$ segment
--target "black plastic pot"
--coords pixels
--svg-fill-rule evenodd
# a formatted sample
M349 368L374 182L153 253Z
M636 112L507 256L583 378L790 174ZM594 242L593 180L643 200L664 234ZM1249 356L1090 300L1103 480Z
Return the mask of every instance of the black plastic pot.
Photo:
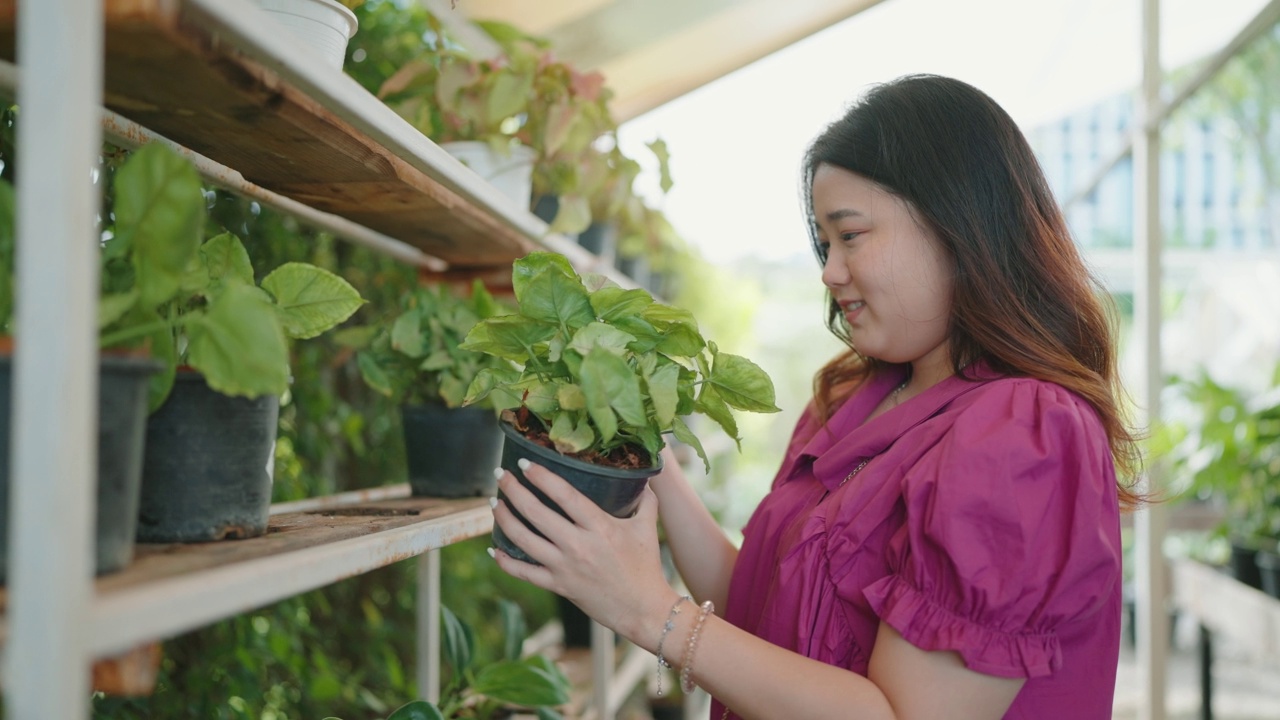
M578 244L600 258L611 259L615 253L618 230L615 224L604 222L594 222L578 235Z
M201 374L180 370L169 398L148 420L137 540L150 543L195 542L259 536L266 531L272 491L272 477L279 405L277 396L264 396L252 399L226 396L209 388Z
M563 515L563 510L527 481L517 464L520 459L527 459L550 470L563 478L572 486L614 517L628 517L634 513L649 479L663 468L660 456L653 467L630 470L594 465L566 456L530 441L506 422L499 423L505 439L503 446L501 467L509 471L545 504ZM534 562L527 554L508 539L496 524L493 535L495 546L517 559L527 562ZM528 524L519 513L514 513L519 520Z
M1255 589L1261 589L1261 577L1257 563L1257 557L1258 549L1254 546L1234 540L1230 543L1229 567L1233 578Z
M159 362L147 359L110 356L100 358L97 444L97 493L95 570L100 574L121 569L132 560L133 554L146 419L148 378L162 368ZM12 378L11 357L0 355L0 583L6 578L10 454Z
M1261 589L1270 596L1280 599L1280 547L1273 549L1260 549L1256 555L1256 564L1260 577Z
M409 479L413 495L455 498L496 494L496 482L493 473L501 458L503 439L493 410L479 407L449 408L442 404L402 406L401 411Z
M649 268L647 258L643 255L639 255L632 257L627 257L619 255L616 260L615 265L620 272L633 280L639 285L643 287L647 286L648 282Z

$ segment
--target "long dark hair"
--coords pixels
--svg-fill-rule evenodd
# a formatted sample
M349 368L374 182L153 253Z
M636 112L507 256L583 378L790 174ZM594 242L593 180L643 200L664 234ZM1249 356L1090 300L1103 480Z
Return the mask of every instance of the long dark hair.
M1112 314L1104 303L1105 293L1084 265L1033 151L1011 117L985 93L961 81L932 75L912 75L873 88L814 140L804 158L803 190L812 243L821 263L826 253L818 239L812 203L812 181L818 165L830 165L858 174L908 202L918 220L937 237L953 268L953 303L948 342L955 373L964 377L963 368L978 358L1003 375L1034 377L1057 384L1079 395L1095 409L1106 431L1122 482L1119 489L1122 504L1130 508L1142 499L1128 485L1141 465L1137 445L1118 403L1123 394L1117 367ZM815 402L821 417L829 417L835 405L880 365L853 349L839 307L828 294L828 328L851 348L826 365L815 375Z

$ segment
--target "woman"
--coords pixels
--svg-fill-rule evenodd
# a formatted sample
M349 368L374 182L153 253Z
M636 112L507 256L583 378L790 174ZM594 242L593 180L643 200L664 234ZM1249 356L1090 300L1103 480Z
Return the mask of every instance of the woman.
M745 528L742 550L732 546L671 461L631 520L609 518L552 474L535 466L525 474L571 515L574 524L547 510L506 473L499 484L507 500L549 538L536 538L499 503L494 516L508 536L544 565L539 568L496 554L503 570L571 598L592 616L673 665L717 699L711 717L1085 720L1110 718L1119 643L1121 596L1120 510L1138 499L1116 480L1136 470L1136 447L1120 415L1113 331L1032 152L1011 118L986 95L962 82L935 76L910 76L876 88L815 139L804 160L806 209L830 304L829 326L850 348L816 373L814 399L800 420L774 485ZM683 579L703 607L679 598L660 573L655 528L659 513Z

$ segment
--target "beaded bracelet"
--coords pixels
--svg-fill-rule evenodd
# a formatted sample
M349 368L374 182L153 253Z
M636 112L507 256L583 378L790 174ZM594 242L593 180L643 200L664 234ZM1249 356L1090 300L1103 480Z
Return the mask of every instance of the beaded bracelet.
M680 612L680 606L687 601L692 602L692 598L686 594L677 599L670 609L659 640L656 653L658 665L657 672L657 688L656 693L659 698L663 695L662 684L663 669L672 667L663 655L663 645L668 634L674 627L676 617Z
M681 687L686 694L692 692L695 686L692 677L692 665L698 639L703 625L708 615L714 612L714 604L708 600L700 605L700 614L688 639L680 673Z

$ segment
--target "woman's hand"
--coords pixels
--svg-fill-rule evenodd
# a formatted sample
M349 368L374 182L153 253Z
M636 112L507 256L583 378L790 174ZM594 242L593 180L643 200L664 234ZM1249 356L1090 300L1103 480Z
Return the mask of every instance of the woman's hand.
M646 487L634 516L623 519L612 517L554 473L538 465L521 460L524 477L563 509L568 520L543 503L508 471L499 478L499 488L506 499L496 503L493 516L505 535L542 566L521 562L498 550L493 556L505 572L570 599L595 620L644 646L653 642L645 636L648 625L659 626L677 595L662 574L656 526L659 504L654 492ZM545 539L532 532L512 514L507 502L544 535Z

